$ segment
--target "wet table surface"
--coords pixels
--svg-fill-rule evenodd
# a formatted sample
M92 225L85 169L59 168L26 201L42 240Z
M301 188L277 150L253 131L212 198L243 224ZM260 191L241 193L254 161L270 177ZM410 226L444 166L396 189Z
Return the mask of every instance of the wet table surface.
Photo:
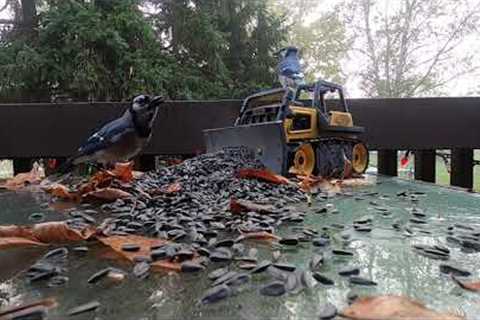
M480 279L480 253L463 252L460 247L446 241L447 227L456 223L466 224L480 230L480 199L478 195L438 186L397 179L372 176L373 185L351 189L352 195L339 195L326 200L315 199L311 208L302 203L297 209L308 213L304 225L317 230L327 227L333 243L328 249L314 247L310 242L291 248L280 247L283 261L296 265L299 269L307 269L309 260L313 253L323 252L326 261L319 271L335 281L335 286L316 285L297 294L287 294L281 297L260 296L259 288L271 279L267 273L256 275L232 297L211 305L202 305L198 302L210 285L207 273L224 265L211 263L206 271L194 274L161 273L153 274L144 281L130 276L120 283L87 284L88 277L105 267L112 266L131 272L132 265L108 258L105 250L95 243L77 244L89 246L91 250L85 255L70 253L67 262L68 283L64 287L50 288L43 282L29 284L25 277L25 270L48 249L31 248L11 249L0 252L0 308L48 297L56 297L59 307L50 312L48 319L67 319L66 312L73 307L97 299L102 305L96 311L72 317L72 319L275 319L317 319L322 303L331 302L340 309L347 306L347 293L375 295L388 294L405 295L420 301L437 310L460 312L474 320L480 313L480 305L477 294L462 290L447 276L439 273L439 264L445 262L420 255L413 250L412 244L442 245L451 249L449 263L473 272L471 279ZM33 212L44 212L47 221L65 219L65 214L45 206L46 197L39 194L2 192L0 196L0 224L31 224L28 218ZM366 287L352 285L338 274L338 269L352 265L359 266L362 275L377 282L378 286ZM367 215L373 218L373 231L369 233L356 232L352 226L354 220ZM259 259L272 259L272 244L257 242L246 242L247 247L257 247ZM412 216L409 210L414 207L423 209L427 215L427 225L416 225L408 222ZM341 248L345 237L350 237L346 248L354 253L353 257L340 258L332 255L331 248ZM396 194L406 190L419 193L417 202L400 198ZM294 224L278 229L279 236L295 233ZM329 213L315 213L319 208L329 206ZM396 222L403 228L399 232L391 226ZM389 209L385 215L378 207ZM379 192L373 195L364 195L370 192ZM234 262L230 268L236 270ZM406 226L412 233L405 232Z

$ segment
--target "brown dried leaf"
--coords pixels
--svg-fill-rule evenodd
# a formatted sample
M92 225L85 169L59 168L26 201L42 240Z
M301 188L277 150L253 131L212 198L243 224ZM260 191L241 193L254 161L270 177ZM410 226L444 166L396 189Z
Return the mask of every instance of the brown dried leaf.
M71 228L64 222L60 221L61 222L49 222L36 224L32 226L18 226L16 225L0 226L0 248L6 248L18 246L30 246L52 244L81 241L88 239L93 236L96 232L94 228L86 228L79 230Z
M47 244L35 241L20 237L1 237L0 240L0 249L6 249L20 247L29 247L42 246L46 246Z
M277 184L287 184L292 183L288 179L280 175L274 173L269 170L265 169L256 169L249 168L245 169L241 169L236 172L236 177L242 179L256 179L267 182Z
M340 181L333 181L331 182L340 185L340 187L361 187L368 186L372 185L372 182L364 178L350 178L352 179L347 179Z
M166 189L165 193L171 194L174 193L180 192L182 189L182 187L180 183L179 182L175 182L175 183L169 185Z
M70 189L62 184L59 184L55 183L57 184L52 184L47 186L43 188L46 192L52 195L61 199L68 200L78 200L78 194L74 192L70 191Z
M253 211L259 213L273 213L275 210L274 206L270 205L268 205L258 204L247 200L230 198L230 210L232 213L239 214L244 212Z
M281 239L281 238L271 233L265 231L261 231L259 232L248 232L242 233L239 239L244 240L265 240L269 241L273 240L277 241Z
M120 199L132 197L133 196L129 193L120 189L107 187L107 188L100 189L94 190L82 195L82 200L89 201L96 201L98 200L103 201L112 202L118 199Z
M15 191L23 188L29 185L35 184L39 184L45 177L44 171L38 166L34 166L30 172L24 173L20 173L13 177L14 178L9 179L2 184L0 184L0 188L11 190Z
M356 320L461 320L465 318L453 314L438 312L429 309L422 304L409 298L400 296L387 296L367 297L358 298L355 302L340 313L344 317Z
M299 185L302 190L307 193L316 192L320 191L328 193L330 195L335 195L341 191L340 186L342 181L338 181L334 183L321 177L309 176L298 176L301 181L300 181Z
M47 243L53 243L76 242L86 240L92 237L96 233L96 229L92 227L85 228L80 230L71 228L63 221L57 222L49 222L37 224L33 225L32 232L34 238L40 242Z
M134 164L132 160L131 162L123 163L116 163L114 169L110 172L115 178L120 180L124 182L128 182L132 181L134 177L133 170Z
M153 246L157 246L162 245L168 242L168 241L160 239L150 238L140 236L132 235L126 236L119 236L101 237L97 239L105 245L111 248L116 252L122 257L127 259L133 263L135 256L150 256L151 250L149 249ZM150 265L155 269L159 271L166 270L181 271L180 263L165 261L155 261ZM140 246L140 250L135 252L127 252L122 250L122 246L126 244L135 244Z

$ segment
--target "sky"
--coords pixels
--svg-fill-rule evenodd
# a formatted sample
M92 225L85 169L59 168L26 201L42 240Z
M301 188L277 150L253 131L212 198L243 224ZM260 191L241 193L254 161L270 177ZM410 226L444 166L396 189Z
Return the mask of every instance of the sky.
M448 96L471 96L473 95L480 96L480 28L478 33L465 37L463 41L456 49L453 53L458 57L462 57L466 51L475 55L473 65L479 67L479 70L471 74L466 75L454 80L449 83L442 89L443 95ZM365 96L361 89L361 79L355 75L359 70L358 66L363 63L361 59L353 54L349 54L349 56L342 62L342 66L345 72L348 76L347 81L344 85L347 89L348 95L353 98L360 98ZM309 0L313 3L322 2L305 20L305 25L316 19L324 12L328 12L337 5L343 2L343 0ZM393 11L400 5L403 0L377 0L380 8L384 8L388 7ZM462 0L464 4L473 7L480 4L480 0ZM448 23L452 17L445 17L443 20ZM426 48L426 51L434 49L432 48ZM458 0L459 5L462 1ZM371 23L376 24L373 20Z
M460 96L473 95L480 96L480 69L476 72L462 77L447 84L443 90L445 96ZM363 62L357 57L351 54L341 63L345 72L349 75L346 81L343 85L347 88L348 95L353 98L359 98L365 96L361 90L361 80L354 74L358 73L358 67ZM466 51L475 54L474 65L480 67L480 32L469 36L468 35L455 52L460 58ZM322 12L329 11L343 0L308 0L314 3L321 2L321 5L317 6L305 19L306 24L320 16ZM403 0L377 0L380 2L384 1L383 5L393 7L399 4ZM472 5L480 4L480 0L461 0ZM9 18L8 11L0 12L0 19L4 19ZM1 8L6 0L0 0L0 6ZM423 2L428 0L419 0Z

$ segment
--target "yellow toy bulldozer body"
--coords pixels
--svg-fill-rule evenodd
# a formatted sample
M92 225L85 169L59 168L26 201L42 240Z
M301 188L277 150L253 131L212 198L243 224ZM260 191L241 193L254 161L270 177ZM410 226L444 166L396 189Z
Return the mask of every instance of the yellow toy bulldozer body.
M330 178L343 178L346 173L345 169L350 165L354 173L360 174L364 172L368 165L368 151L364 143L359 139L359 135L364 132L364 128L355 126L343 95L343 90L341 86L324 81L319 81L313 84L301 86L294 92L287 88L282 88L265 91L250 96L245 99L239 115L233 127L205 130L207 152L213 152L226 147L247 147L254 151L266 166L281 174L309 175L314 174ZM337 93L339 97L339 104L336 110L327 111L324 95L329 92ZM300 97L304 93L313 94L312 102L301 102Z

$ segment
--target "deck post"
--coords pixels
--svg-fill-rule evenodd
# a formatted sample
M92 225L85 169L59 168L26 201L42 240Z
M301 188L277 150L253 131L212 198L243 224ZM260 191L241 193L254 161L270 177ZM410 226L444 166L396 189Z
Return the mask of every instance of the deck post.
M397 154L397 150L378 150L378 173L384 175L393 176L397 176L398 174Z
M471 189L473 188L473 149L461 148L451 149L451 176L450 181L451 185Z
M418 180L435 183L436 179L436 150L419 150L415 152L415 165L414 170L415 168L414 175L416 180Z

